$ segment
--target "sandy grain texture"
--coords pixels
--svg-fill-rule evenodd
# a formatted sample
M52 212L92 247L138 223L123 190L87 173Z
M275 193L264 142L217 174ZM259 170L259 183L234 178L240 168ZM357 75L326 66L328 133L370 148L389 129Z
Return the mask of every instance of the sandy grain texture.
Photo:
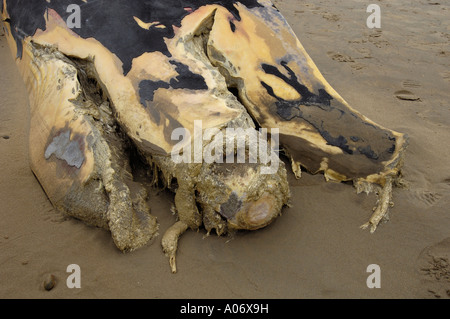
M237 233L233 238L211 236L203 240L205 231L186 233L180 242L178 257L179 273L172 275L160 246L160 236L148 246L124 255L114 245L109 233L63 216L54 210L29 167L27 142L28 104L25 90L8 49L4 36L0 36L0 298L450 298L450 195L450 129L450 6L444 1L377 1L382 11L382 29L367 29L367 4L357 1L315 1L277 0L276 3L327 80L347 101L362 113L383 126L409 135L410 145L406 153L404 173L409 189L394 189L394 207L390 211L390 222L380 225L374 235L358 227L369 219L376 195L357 195L354 188L346 184L325 183L323 176L304 173L300 180L295 180L291 171L289 177L292 193L292 207L283 210L283 215L264 230ZM170 211L174 196L169 193L152 191L149 203L163 231L176 220ZM69 289L66 285L68 264L78 264L81 269L81 289ZM381 271L381 288L368 289L366 268L371 264L379 264ZM49 291L44 290L44 282L52 277L54 287Z

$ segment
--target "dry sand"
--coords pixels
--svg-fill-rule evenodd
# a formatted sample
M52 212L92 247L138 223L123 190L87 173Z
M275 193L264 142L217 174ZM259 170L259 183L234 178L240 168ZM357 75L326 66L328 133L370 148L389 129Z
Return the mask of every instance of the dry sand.
M357 1L316 1L278 0L276 4L289 22L305 47L332 86L356 109L382 125L409 135L410 145L407 151L404 172L409 189L394 189L394 206L390 211L390 221L381 225L373 235L358 227L369 219L376 195L357 195L353 186L325 182L323 176L304 173L299 181L289 176L293 196L292 203L273 224L259 231L239 233L232 238L212 236L204 239L205 231L187 232L180 241L178 257L179 272L174 275L170 273L168 261L160 249L159 238L147 246L129 254L119 253L107 231L87 226L76 220L64 217L54 210L28 166L27 132L28 104L26 92L9 52L4 36L0 38L0 298L450 298L450 168L450 29L449 24L450 6L442 1L374 1L382 7L382 29L369 29L366 25L368 3ZM170 212L173 194L153 192L150 201L153 214L159 218L161 233L174 222L175 218ZM79 264L81 271L81 289L69 289L66 285L68 264ZM366 284L370 264L379 264L381 272L381 288L369 289ZM56 278L56 286L50 291L44 290L42 283L49 274Z

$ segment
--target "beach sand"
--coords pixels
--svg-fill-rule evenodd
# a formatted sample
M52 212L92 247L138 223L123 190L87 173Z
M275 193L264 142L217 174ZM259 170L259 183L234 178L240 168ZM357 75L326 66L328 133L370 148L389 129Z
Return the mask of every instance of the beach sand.
M358 194L351 185L325 182L323 175L312 175L305 172L299 181L289 171L293 207L283 209L282 215L266 228L251 232L239 232L232 237L205 236L205 230L189 231L181 237L177 258L178 273L172 274L160 245L161 235L144 248L123 255L115 246L108 231L88 226L77 220L63 216L53 208L29 167L28 158L28 100L24 85L16 69L4 36L0 37L0 298L374 298L450 298L450 44L450 6L442 1L373 1L381 6L381 29L369 29L366 25L368 4L357 1L317 1L279 0L274 2L291 25L302 43L330 84L358 111L385 127L408 134L410 143L406 153L403 173L408 188L394 188L393 198L395 205L390 210L390 220L380 225L374 234L359 228L370 216L376 201L376 194ZM152 191L149 201L153 215L158 218L161 234L176 220L170 210L173 200L173 193ZM66 281L70 274L65 270L72 264L80 265L81 288L67 288ZM368 288L369 265L379 265L381 288ZM53 275L55 285L50 291L44 290L43 281Z

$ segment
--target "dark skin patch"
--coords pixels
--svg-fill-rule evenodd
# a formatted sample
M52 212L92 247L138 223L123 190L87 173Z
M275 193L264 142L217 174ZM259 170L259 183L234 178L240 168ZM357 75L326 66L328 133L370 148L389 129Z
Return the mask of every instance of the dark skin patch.
M142 80L139 84L139 89L140 101L142 105L146 106L146 101L150 101L149 102L153 101L155 91L160 88L164 88L167 89L170 87L169 83L162 81ZM158 118L156 122L160 122Z
M155 91L160 88L169 89L169 88L176 89L203 90L209 89L203 77L190 71L187 65L174 61L169 62L177 67L174 69L177 71L178 75L170 80L169 83L162 81L142 80L139 84L139 94L141 103L149 112L154 122L160 124L161 118L159 111L157 110L151 105L154 98Z
M298 121L308 123L324 138L328 145L340 148L344 154L331 156L333 159L344 156L346 164L339 170L331 165L332 159L330 158L329 167L348 176L362 176L368 172L376 173L382 162L390 159L395 150L396 139L388 130L384 130L364 121L361 117L353 113L330 96L323 88L319 88L316 94L300 83L294 72L288 67L287 62L283 61L279 64L285 68L289 76L284 75L277 67L266 64L262 64L262 69L268 74L277 76L293 88L300 94L301 98L297 100L285 100L277 96L272 88L266 82L260 82L268 94L276 99L275 110L277 116L286 121ZM318 171L322 157L330 157L330 155L324 154L315 147L310 147L306 145L298 146L299 150L291 149L290 153L298 153L297 158L312 171ZM287 139L301 139L296 137L280 137L280 143L291 146L301 143L305 144L306 141L286 142ZM351 173L347 166L354 166L358 168ZM371 160L369 166L365 162L367 158ZM355 165L349 165L351 161ZM338 165L337 161L333 165Z
M236 20L240 20L240 15L236 5L237 1L175 0L154 0L150 1L132 0L101 0L84 2L80 0L65 0L53 1L49 3L45 0L33 0L25 5L19 1L7 0L8 13L11 18L11 30L17 46L17 57L22 58L22 42L25 37L34 35L37 29L46 30L45 17L49 9L54 10L65 22L73 12L66 12L68 5L73 4L80 6L80 16L81 28L75 28L71 30L83 38L94 38L119 58L122 62L124 76L130 71L133 59L150 52L160 52L170 58L171 56L165 41L175 36L174 27L181 27L182 19L202 6L212 4L218 4L228 9ZM171 59L170 63L174 65L179 75L168 82L144 80L139 83L139 95L141 104L147 109L157 124L161 120L159 112L153 110L147 105L153 100L155 91L159 88L202 90L208 90L205 80L201 75L191 72L187 66ZM151 28L147 30L140 27L136 22L134 17L146 22L157 22L165 28ZM242 0L238 2L249 8L262 7L256 0Z
M203 76L194 73L190 71L188 66L182 63L175 61L168 61L172 64L176 66L175 70L179 75L174 78L170 79L170 86L175 89L181 89L202 90L207 90L208 87Z
M229 21L230 27L233 33L236 31L236 27L234 23L232 22L234 21Z
M66 12L68 5L73 4L80 6L81 16L81 28L71 29L83 38L95 38L119 58L123 63L124 74L128 73L131 68L132 60L146 52L160 52L170 57L171 55L168 50L164 38L173 38L174 34L173 26L180 27L182 19L191 12L197 10L200 6L215 4L223 6L231 12L235 19L240 20L240 14L235 4L239 2L248 8L263 7L255 0L244 0L236 1L218 0L214 1L200 0L154 0L150 1L132 0L101 0L84 2L80 0L60 0L49 3L45 0L38 0L28 1L25 6L21 1L7 0L8 12L11 18L11 29L18 48L18 57L22 56L22 41L24 37L34 35L37 29L45 30L45 11L50 8L55 10L65 22L73 12ZM145 22L159 22L166 28L152 28L146 30L138 26L133 17L134 16Z
M154 98L154 94L157 89L161 88L170 89L168 88L179 89L202 90L208 90L205 80L201 75L193 73L189 70L188 66L178 62L174 61L169 62L177 67L174 69L178 72L178 76L170 80L169 83L162 81L142 80L139 84L139 93L141 105L148 106L148 102L152 102ZM152 113L156 122L159 123L160 119L159 115Z
M227 219L232 219L241 208L242 206L242 200L241 202L236 194L237 193L232 192L229 197L227 201L220 206L220 215Z
M317 95L309 91L307 87L301 84L298 80L294 72L288 66L286 61L281 61L281 65L288 71L289 77L286 76L278 70L278 68L274 66L266 64L262 64L262 69L268 74L274 75L278 77L292 87L301 95L301 99L298 102L304 105L316 104L323 108L328 108L332 99L333 99L325 90L321 89L319 90L319 94ZM280 100L280 108L284 107L282 99L276 98ZM292 106L287 105L286 108L292 108Z

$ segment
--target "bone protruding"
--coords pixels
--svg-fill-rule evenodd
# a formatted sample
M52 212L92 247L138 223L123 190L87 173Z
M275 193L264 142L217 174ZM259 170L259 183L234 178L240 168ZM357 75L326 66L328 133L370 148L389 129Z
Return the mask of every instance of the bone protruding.
M379 197L377 205L374 212L369 221L361 226L362 229L367 229L370 225L370 232L373 233L382 219L387 218L388 209L391 205L392 201L392 177L388 177L384 186L379 193Z
M171 268L172 273L177 273L176 262L176 253L178 244L178 240L181 235L188 229L188 225L182 221L178 221L170 227L165 233L162 239L162 247L164 252L169 259L169 263Z

